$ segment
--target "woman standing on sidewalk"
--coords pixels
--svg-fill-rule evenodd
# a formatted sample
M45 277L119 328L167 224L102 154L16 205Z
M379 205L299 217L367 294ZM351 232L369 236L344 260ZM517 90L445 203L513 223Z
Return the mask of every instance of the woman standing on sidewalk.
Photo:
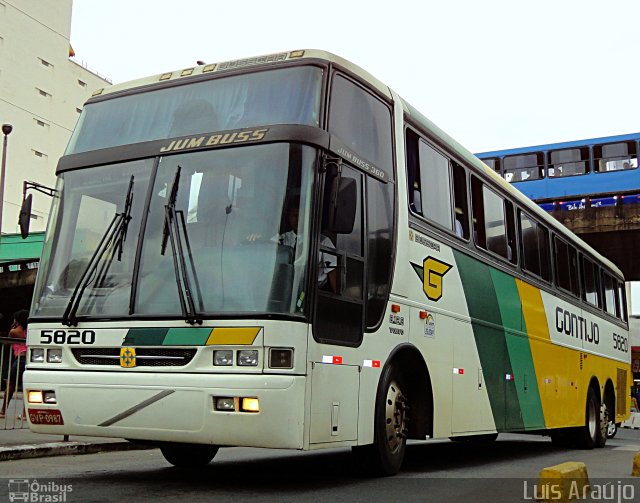
M22 385L22 377L25 369L27 352L26 340L27 336L28 310L22 309L13 314L14 320L9 333L9 337L23 340L24 341L12 344L13 361L8 370L7 375L2 377L6 382L6 388L4 398L0 412L0 418L5 417L6 411L9 403L16 389L19 389ZM18 417L21 419L25 413Z

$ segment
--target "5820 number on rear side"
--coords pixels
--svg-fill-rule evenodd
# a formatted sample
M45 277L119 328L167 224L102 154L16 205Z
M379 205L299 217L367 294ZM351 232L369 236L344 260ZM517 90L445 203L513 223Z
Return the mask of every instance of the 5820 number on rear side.
M40 330L40 344L55 344L59 345L68 344L94 344L96 339L95 331L91 330L58 330Z

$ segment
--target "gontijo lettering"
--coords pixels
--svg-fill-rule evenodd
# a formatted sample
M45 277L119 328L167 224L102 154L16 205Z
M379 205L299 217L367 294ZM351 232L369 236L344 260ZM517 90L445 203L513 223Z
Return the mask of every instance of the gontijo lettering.
M600 338L598 325L594 322L589 322L584 318L561 308L557 306L556 311L556 331L577 339L596 344L599 344Z

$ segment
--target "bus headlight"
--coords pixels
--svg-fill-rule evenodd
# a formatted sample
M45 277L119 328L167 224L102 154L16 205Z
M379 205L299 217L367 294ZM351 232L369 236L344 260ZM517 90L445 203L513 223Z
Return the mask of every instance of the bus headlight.
M213 352L213 362L214 366L229 366L233 364L233 350L218 350Z
M48 349L47 352L47 362L50 363L58 363L62 362L62 349L60 348L56 348L54 349Z
M236 400L232 397L218 397L214 398L216 410L221 411L235 411L236 407L235 404Z
M44 348L32 348L31 351L30 361L33 363L44 363L45 359L45 352Z
M240 366L258 366L258 350L239 350L237 357L237 364Z

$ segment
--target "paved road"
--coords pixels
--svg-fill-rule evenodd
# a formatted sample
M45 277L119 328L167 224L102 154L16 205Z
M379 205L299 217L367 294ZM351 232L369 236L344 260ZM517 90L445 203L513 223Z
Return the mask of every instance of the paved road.
M66 494L66 502L174 501L178 502L223 501L297 502L312 501L390 501L428 501L519 502L531 499L540 468L568 461L582 461L586 463L592 483L603 484L607 482L614 488L634 484L634 497L640 501L640 479L629 479L633 457L640 449L640 430L620 430L617 437L609 442L606 448L589 451L557 449L544 437L502 434L496 443L481 446L442 441L410 445L403 472L393 478L370 479L360 476L347 449L305 453L242 448L222 449L212 464L202 470L183 470L170 467L157 450L124 452L0 462L0 473L5 479L0 485L0 503L8 500L8 481L25 479L45 486L50 483L54 492L64 485L71 485L71 491Z

